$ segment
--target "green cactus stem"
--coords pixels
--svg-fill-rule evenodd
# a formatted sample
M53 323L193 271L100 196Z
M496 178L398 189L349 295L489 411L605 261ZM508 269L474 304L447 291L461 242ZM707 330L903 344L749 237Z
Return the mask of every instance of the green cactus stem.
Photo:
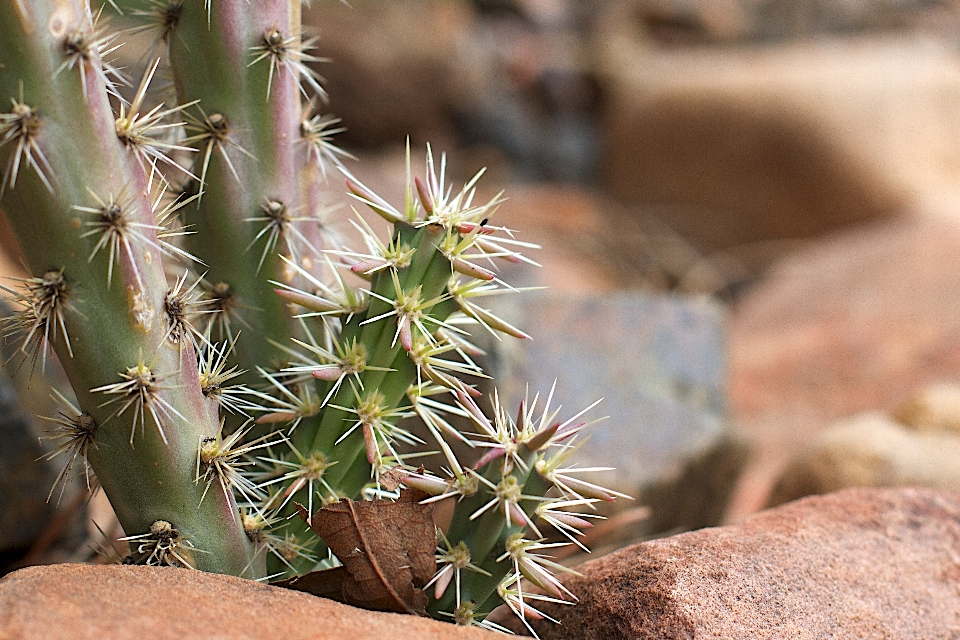
M236 352L241 369L252 372L279 362L279 354L269 341L286 343L294 326L288 319L283 300L274 295L270 280L290 280L278 253L314 274L323 266L318 204L306 196L321 178L305 170L309 158L301 137L302 122L301 91L323 92L306 62L314 60L301 38L299 3L281 0L252 3L242 0L224 0L211 7L199 2L168 2L166 15L176 6L177 21L165 21L158 35L166 42L180 104L200 103L189 112L186 142L197 150L193 171L199 179L200 198L183 212L185 222L195 225L198 233L187 239L187 247L208 265L206 279L215 286L228 287L232 295L230 334L240 329L251 336L237 341Z
M554 575L569 570L549 558L550 548L580 543L577 538L596 516L591 511L595 503L628 496L576 478L577 473L599 469L560 468L577 447L578 434L591 423L577 421L597 403L561 423L555 422L556 412L551 410L552 390L538 419L535 414L538 398L522 402L516 421L510 419L495 397L494 421L490 423L468 397L460 398L484 437L475 443L488 449L476 466L480 471L462 471L447 483L418 471L407 475L406 483L443 498L458 497L451 524L438 551L439 568L429 610L433 615L450 617L460 624L481 624L485 615L504 602L526 623L527 617L541 618L535 606L537 601L572 603L575 599ZM544 524L567 538L568 542L544 542ZM460 478L469 474L477 481L467 482ZM532 593L529 584L540 590Z
M67 431L66 448L79 447L98 477L125 530L133 536L162 535L168 552L146 554L147 563L179 556L179 563L210 571L251 576L259 575L254 548L244 533L233 497L219 492L200 502L205 488L195 481L198 443L217 434L218 422L212 420L199 384L192 342L172 340L164 307L168 289L162 260L177 257L166 240L169 230L157 222L150 186L157 155L164 149L149 142L161 124L147 117L137 123L131 110L116 119L109 98L113 80L99 59L103 44L86 3L79 0L28 3L6 0L0 3L0 92L12 105L0 118L0 162L6 167L1 207L16 235L33 278L19 294L24 305L18 321L35 353L54 348L75 390L84 424L72 445ZM166 522L175 532L146 533L158 522ZM121 128L132 137L121 141Z

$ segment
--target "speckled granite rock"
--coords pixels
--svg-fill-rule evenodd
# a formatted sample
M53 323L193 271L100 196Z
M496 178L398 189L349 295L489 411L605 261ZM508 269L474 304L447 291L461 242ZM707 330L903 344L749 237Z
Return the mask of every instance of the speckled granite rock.
M539 623L536 627L544 640L564 638L643 639L759 639L788 638L795 640L834 638L960 638L960 494L926 489L855 489L806 499L752 516L740 525L698 531L633 546L580 566L583 577L574 576L564 582L581 599L577 607L544 607L563 624Z
M493 354L487 370L493 373L502 398L508 398L507 406L516 406L525 393L546 395L554 384L567 415L602 398L602 404L586 418L611 417L591 427L588 440L580 444L576 459L582 467L615 467L615 472L599 472L584 478L633 496L652 510L644 529L648 533L693 529L720 524L730 495L747 456L747 446L727 418L724 313L720 306L698 298L644 293L635 291L585 295L546 291L496 299L489 305L506 320L531 332L533 340L489 342L485 347ZM627 509L633 504L624 500L613 505L615 509Z
M235 578L180 569L131 566L54 565L22 569L0 580L0 639L45 640L69 639L116 640L151 638L204 639L230 640L240 639L383 640L495 639L502 636L477 629L469 629L418 617L366 611L309 595Z

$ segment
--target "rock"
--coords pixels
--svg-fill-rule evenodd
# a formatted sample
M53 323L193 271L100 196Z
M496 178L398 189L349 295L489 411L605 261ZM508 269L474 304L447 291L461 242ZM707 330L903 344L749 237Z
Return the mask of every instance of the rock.
M741 431L728 426L727 430L702 451L696 452L681 462L679 470L674 470L646 486L638 494L638 502L648 507L649 515L640 530L651 536L719 525L725 521L736 486L751 455L751 442ZM632 539L624 539L624 544L638 541L635 535Z
M687 241L651 216L638 215L609 197L595 191L568 185L536 184L512 184L507 187L505 200L493 218L496 224L519 230L518 238L539 244L541 248L527 254L542 265L542 269L525 269L521 274L504 265L507 276L532 285L546 286L555 291L589 293L618 290L673 291L683 294L722 294L731 283L747 276L718 261L707 259Z
M763 507L775 479L790 459L830 423L863 411L890 411L930 384L958 379L960 368L960 316L956 313L955 292L960 290L960 225L954 220L928 213L883 222L818 240L779 262L755 287L745 293L735 305L729 322L731 416L751 438L757 453L746 470L731 510L738 516Z
M960 152L952 142L960 132L960 119L949 105L960 100L960 67L951 48L933 42L892 38L808 43L758 49L723 49L657 50L615 34L598 42L601 81L611 102L605 116L606 155L602 162L602 181L624 204L656 211L661 218L706 251L729 251L747 265L759 268L784 251L783 241L814 237L855 223L884 217L933 195L953 197L960 193Z
M634 31L634 38L648 38L657 44L678 46L736 42L747 38L751 30L750 15L744 3L738 0L631 0L620 0L607 3L608 20L614 19Z
M918 431L944 431L960 436L960 385L948 383L940 383L926 388L894 410L892 416L897 422Z
M575 606L546 605L541 608L562 623L536 622L535 627L543 640L595 638L618 640L718 638L751 640L781 638L808 640L827 638L955 638L960 632L960 494L922 489L857 489L806 499L753 516L740 525L698 531L636 545L577 567L582 576L571 576L563 582L580 600Z
M401 640L490 639L501 637L492 633L413 616L366 611L302 593L237 578L173 568L108 565L51 565L21 569L0 580L0 637L22 640L50 640L170 638L199 639L311 638L317 640Z
M823 494L850 487L897 487L916 486L960 491L960 437L957 433L932 431L916 432L879 413L864 413L832 425L817 435L790 463L779 477L768 500L769 505L776 505L810 495Z
M718 306L701 299L626 292L579 296L566 293L529 292L516 296L500 296L494 309L509 321L527 329L535 337L531 340L489 341L493 356L490 369L508 406L516 406L526 391L544 398L556 381L555 403L562 403L564 410L557 418L564 419L603 397L603 402L585 419L610 418L592 426L577 453L577 464L584 467L616 467L616 472L594 474L589 479L632 496L651 508L647 532L694 528L719 524L735 481L746 459L746 446L726 419L724 315ZM629 501L618 501L614 508L631 507Z
M581 294L602 292L622 288L628 284L611 253L609 239L617 230L605 214L603 200L587 191L573 186L539 184L514 184L506 187L506 199L496 212L491 222L517 231L517 239L538 244L540 248L526 252L529 257L540 264L542 268L511 269L511 265L498 262L497 267L504 269L504 279L514 285L524 284L547 287L552 291Z
M304 12L306 22L321 32L316 51L332 63L315 65L329 94L329 111L338 114L347 130L337 138L351 149L401 143L408 135L418 143L429 141L437 145L454 141L484 150L496 148L518 173L528 178L580 182L592 178L596 167L598 142L596 108L601 99L587 70L588 51L580 32L593 10L582 3L519 3L418 0L398 3L328 3Z

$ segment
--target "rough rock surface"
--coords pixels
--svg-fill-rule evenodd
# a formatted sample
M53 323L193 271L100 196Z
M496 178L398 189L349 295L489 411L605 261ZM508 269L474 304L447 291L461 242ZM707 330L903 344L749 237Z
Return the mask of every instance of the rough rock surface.
M54 565L24 568L0 580L0 638L23 640L83 640L162 638L215 638L222 640L257 638L364 640L438 640L458 638L478 640L502 637L482 630L462 628L423 618L362 610L310 595L235 578L179 569L130 566Z
M960 638L960 493L918 489L857 489L806 499L753 516L740 525L698 531L633 546L578 567L584 577L573 576L564 582L581 600L575 607L552 606L543 608L563 624L537 623L536 628L542 638L665 639L741 639L790 638L796 640L831 638Z

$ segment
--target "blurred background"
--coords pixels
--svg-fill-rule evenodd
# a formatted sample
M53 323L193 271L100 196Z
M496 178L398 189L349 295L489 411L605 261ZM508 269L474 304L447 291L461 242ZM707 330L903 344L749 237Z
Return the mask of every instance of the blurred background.
M653 510L643 525L636 509L615 516L637 527L607 545L740 519L770 504L853 485L920 484L960 489L960 210L960 2L952 0L349 0L314 0L305 10L329 101L319 109L342 119L338 144L352 155L345 167L388 201L403 201L406 138L419 168L426 143L447 154L454 185L486 166L481 197L507 192L495 221L543 247L535 256L544 268L514 274L521 284L549 286L552 295L513 311L539 344L586 343L586 352L549 361L567 368L548 374L575 378L587 359L609 364L626 345L673 345L653 358L661 367L598 367L594 379L616 398L602 410L627 431L596 440L616 455L626 488ZM0 564L57 558L52 541L68 530L84 500L73 499L73 512L38 506L34 530L0 539ZM339 176L330 176L329 225L346 229L350 205ZM0 465L0 487L27 484L21 469L39 450ZM619 407L654 398L656 407L636 422L623 419ZM494 344L489 351L506 378L518 356ZM571 308L597 322L585 327L564 319ZM603 343L598 333L616 335L621 342Z

